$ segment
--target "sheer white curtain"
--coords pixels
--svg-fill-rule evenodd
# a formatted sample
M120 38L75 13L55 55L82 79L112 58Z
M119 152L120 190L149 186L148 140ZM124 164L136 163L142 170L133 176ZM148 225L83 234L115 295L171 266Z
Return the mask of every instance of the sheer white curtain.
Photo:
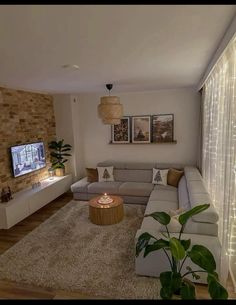
M236 255L236 244L233 240L233 233L236 203L236 174L234 170L236 163L236 39L234 38L229 44L215 66L205 83L203 89L203 117L202 174L212 198L214 204L219 213L219 235L222 245L222 249L220 278L224 285L228 276L230 260Z

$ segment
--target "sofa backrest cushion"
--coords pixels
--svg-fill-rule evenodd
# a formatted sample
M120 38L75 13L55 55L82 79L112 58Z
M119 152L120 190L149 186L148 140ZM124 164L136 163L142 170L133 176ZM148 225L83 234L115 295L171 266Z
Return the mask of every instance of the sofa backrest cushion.
M103 161L105 162L100 162L96 165L100 167L105 166L114 166L114 179L115 181L126 182L143 182L152 183L153 168L165 169L174 168L179 169L183 169L185 165L175 164L162 163L148 162L125 162L107 161Z
M192 217L193 221L200 222L215 223L219 220L219 216L215 208L212 203L212 201L209 194L207 190L203 179L200 173L196 167L190 166L185 166L184 169L187 184L188 192L190 203L191 208L195 207L196 205L205 204L210 204L210 207L206 210Z
M179 208L183 208L185 210L189 210L191 208L190 201L188 193L187 184L185 176L182 176L179 182L178 187L178 194Z

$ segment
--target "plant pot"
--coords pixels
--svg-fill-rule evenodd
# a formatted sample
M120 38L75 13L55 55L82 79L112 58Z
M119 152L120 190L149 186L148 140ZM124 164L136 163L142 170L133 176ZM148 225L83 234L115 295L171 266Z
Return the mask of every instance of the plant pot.
M56 168L55 171L56 176L65 176L65 168Z

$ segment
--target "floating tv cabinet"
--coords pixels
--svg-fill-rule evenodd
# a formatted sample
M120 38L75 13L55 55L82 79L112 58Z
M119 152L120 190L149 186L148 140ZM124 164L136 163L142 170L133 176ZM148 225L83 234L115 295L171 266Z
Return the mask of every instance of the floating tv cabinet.
M72 183L72 175L68 175L61 177L54 177L52 181L48 178L42 181L40 186L36 188L32 189L31 187L13 194L13 199L6 203L0 203L0 229L8 229L35 212L65 192L68 191Z

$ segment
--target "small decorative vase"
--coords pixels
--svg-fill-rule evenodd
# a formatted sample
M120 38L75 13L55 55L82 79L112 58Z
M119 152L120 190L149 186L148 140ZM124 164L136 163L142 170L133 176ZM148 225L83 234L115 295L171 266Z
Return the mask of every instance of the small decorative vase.
M56 176L65 176L65 168L56 168L55 172Z

